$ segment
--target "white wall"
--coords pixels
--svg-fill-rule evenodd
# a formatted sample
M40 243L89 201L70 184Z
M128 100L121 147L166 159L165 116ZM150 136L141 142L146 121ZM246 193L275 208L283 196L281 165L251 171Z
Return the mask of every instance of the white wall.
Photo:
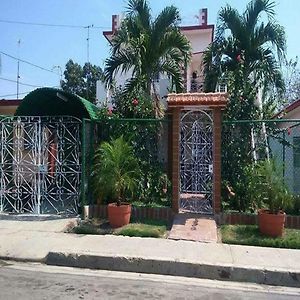
M212 29L201 29L196 30L183 30L181 31L187 38L190 41L193 53L202 52L203 52L212 41Z

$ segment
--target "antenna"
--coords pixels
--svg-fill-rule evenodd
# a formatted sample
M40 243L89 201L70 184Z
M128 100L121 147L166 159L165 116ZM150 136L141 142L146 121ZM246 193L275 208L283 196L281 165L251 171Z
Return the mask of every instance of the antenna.
M17 101L19 98L19 87L20 71L20 47L21 41L19 38L18 43L17 58L18 59L17 64Z
M86 27L83 27L87 29L87 40L86 38L87 42L87 61L89 64L89 49L90 33L90 28L91 28L95 25L91 24L93 25L84 26Z
M90 67L89 52L90 36L90 28L91 28L95 25L91 24L93 25L89 25L85 27L87 30L87 59L88 67L87 82L87 86L86 90L87 100L89 97L89 77Z

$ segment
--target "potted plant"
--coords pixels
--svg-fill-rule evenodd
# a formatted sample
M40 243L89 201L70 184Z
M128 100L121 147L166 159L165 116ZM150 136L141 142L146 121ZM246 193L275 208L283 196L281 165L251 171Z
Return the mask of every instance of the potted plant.
M285 219L285 214L284 210L292 205L293 197L286 187L282 174L276 165L275 161L271 160L266 160L259 163L253 169L252 185L253 199L254 203L258 209L258 221L259 229L262 234L274 237L282 236L283 235Z
M131 205L125 201L125 198L128 193L133 193L140 177L140 173L138 160L135 156L133 148L124 139L122 136L109 142L102 142L96 151L93 171L93 175L95 191L100 197L111 197L111 203L108 204L108 216L111 227L120 227L129 223L131 214Z

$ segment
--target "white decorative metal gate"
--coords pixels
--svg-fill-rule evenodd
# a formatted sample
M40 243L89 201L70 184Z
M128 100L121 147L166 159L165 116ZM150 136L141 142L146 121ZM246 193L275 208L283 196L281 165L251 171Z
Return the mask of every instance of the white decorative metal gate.
M206 214L213 214L212 195L212 190L213 186L212 177L213 170L212 149L213 142L212 119L210 111L183 111L181 117L180 140L180 209L181 211L185 211Z
M8 117L0 120L0 132L1 136L0 147L0 212L17 213L52 214L76 214L78 209L80 186L81 165L80 160L81 121L73 117L31 117L21 116L19 117Z

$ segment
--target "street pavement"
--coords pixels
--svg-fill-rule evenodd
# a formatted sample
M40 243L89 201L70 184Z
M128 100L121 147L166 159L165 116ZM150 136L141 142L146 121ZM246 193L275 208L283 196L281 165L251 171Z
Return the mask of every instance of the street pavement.
M283 287L273 287L265 285L249 284L230 282L223 282L211 280L159 275L118 272L70 268L41 265L37 263L17 263L9 261L0 261L0 300L11 300L20 299L24 300L57 299L137 299L204 299L214 300L263 299L300 299L300 289Z
M270 285L278 285L294 287L300 287L300 250L241 246L237 245L226 245L218 243L204 243L187 241L149 238L124 237L109 235L102 236L69 234L62 231L72 225L77 220L68 220L56 222L55 220L35 221L22 221L0 220L0 259L20 261L45 263L49 265L86 268L104 270L169 275L218 280L248 282Z

